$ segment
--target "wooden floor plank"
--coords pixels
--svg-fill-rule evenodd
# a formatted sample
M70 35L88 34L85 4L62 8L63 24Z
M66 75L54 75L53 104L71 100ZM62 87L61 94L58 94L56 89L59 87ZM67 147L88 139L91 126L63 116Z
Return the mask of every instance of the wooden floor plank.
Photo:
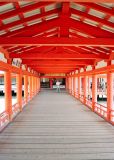
M114 159L114 127L109 124L92 112L78 101L66 93L65 92L59 93L52 91L46 91L42 92L33 99L24 109L22 113L18 115L14 121L0 134L0 160L61 160L82 160L80 159L87 160L98 160L100 159L105 160Z

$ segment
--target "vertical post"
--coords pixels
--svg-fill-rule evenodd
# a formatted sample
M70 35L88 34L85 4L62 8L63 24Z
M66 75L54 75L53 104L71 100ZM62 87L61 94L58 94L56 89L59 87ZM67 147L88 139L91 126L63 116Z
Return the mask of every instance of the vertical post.
M94 111L95 106L95 102L97 102L97 75L93 75L92 78L92 111Z
M4 80L5 82L5 110L9 115L9 119L12 120L12 97L11 84L11 73L12 72L9 71L5 72Z
M36 88L38 94L38 77L36 77Z
M78 77L78 98L80 99L81 87L81 79L79 75Z
M72 89L72 79L73 78L69 77L69 92L71 95L72 91L71 93Z
M19 105L20 111L22 111L22 73L16 75L17 87L17 102Z
M33 95L35 95L35 76L33 76Z
M32 98L34 95L34 76L31 76L32 86Z
M107 120L110 121L111 119L111 111L113 107L113 78L112 73L108 72L107 75Z
M32 76L30 76L29 79L29 84L30 96L30 100L32 97Z
M78 98L77 96L78 86L78 79L76 75L75 80L75 90L76 94L75 92L75 97Z
M87 92L87 76L84 76L84 104L86 104Z
M51 90L53 86L53 82L51 78L50 80L50 88Z
M65 81L65 88L67 91L68 87L68 80L66 76Z
M24 97L27 104L28 101L28 75L24 75Z
M37 81L36 80L37 80L35 76L35 94L37 93L37 86L36 85Z
M73 88L74 90L73 85L73 77L71 77L71 93L73 96L73 90L74 92Z
M74 76L73 80L73 84L74 96L75 98L76 88L76 81L75 80L76 78Z
M38 76L37 81L37 90L39 93L40 89L40 78Z

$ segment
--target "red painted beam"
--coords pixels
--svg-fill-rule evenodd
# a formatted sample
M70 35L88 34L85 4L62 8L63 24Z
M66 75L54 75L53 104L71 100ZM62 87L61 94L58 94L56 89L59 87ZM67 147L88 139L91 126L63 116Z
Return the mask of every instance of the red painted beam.
M19 30L11 32L12 33L9 32L6 34L2 36L2 37L6 36L4 37L8 36L9 37L14 36L18 37L17 36L21 37L22 36L26 36L24 37L28 36L26 37L37 35L39 33L41 33L57 27L59 27L60 21L60 20L61 19L57 18L50 21L46 21L48 22L44 23L45 22L37 24L31 26L27 26Z
M104 19L99 18L88 14L85 12L78 11L74 9L71 9L71 13L75 14L81 17L83 17L84 20L86 18L96 22L98 22L98 24L106 25L110 27L114 28L114 24Z
M3 38L3 37L1 38L0 36L0 45L3 46L12 46L10 45L15 46L15 45L22 46L35 46L39 45L44 46L99 46L114 47L114 39L112 38L54 38L56 37L50 38L48 38L44 37L46 38L32 37L9 37L11 38L7 37Z
M50 76L46 75L48 76L40 76L40 78L57 78L55 79L62 78L66 78L66 76Z
M81 68L81 66L74 66L76 67L70 66L53 66L54 71L56 69L62 70L65 69L70 69ZM41 66L43 67L39 66L35 66L31 68L38 69L45 69L43 70L47 69L50 69L51 71L52 67L50 66ZM30 66L29 65L29 67L30 67ZM84 66L83 65L83 67L84 67Z
M105 13L111 16L114 16L114 12L113 9L110 9L97 4L99 4L91 3L92 1L89 1L89 3L78 3L85 6L85 7L87 7L87 8L89 7L93 9L98 10L98 11L101 11L101 12ZM113 0L109 0L109 1L112 1L112 3L114 3L114 1ZM96 0L95 2L97 2ZM100 0L99 0L100 1ZM102 1L102 0L101 1ZM105 1L105 0L104 0Z
M109 57L108 55L102 56L103 55L88 54L74 54L64 53L60 53L54 54L56 53L52 54L41 54L43 53L31 54L33 53L26 55L28 54L21 53L23 54L19 54L11 53L9 57L11 58L15 58L30 59L36 59L34 60L39 59L43 59L41 60L50 59L54 59L52 60L57 59L64 59L62 60L67 59L108 59Z
M55 13L59 14L59 12L56 8L55 10L49 11L42 14L40 14L28 17L29 18L23 18L22 20L22 18L17 21L4 25L3 24L0 28L2 30L9 29L15 26L27 23L28 22L33 21L37 19L44 18L42 17L50 16L52 14L57 14Z
M114 33L112 33L108 31L106 31L100 28L91 26L91 25L83 23L84 22L77 21L72 19L68 19L67 22L68 23L70 24L70 28L75 30L78 31L79 31L83 33L87 34L91 36L93 36L97 38L113 38L114 37Z
M62 2L92 2L92 3L96 2L97 4L97 2L102 3L113 3L113 0L95 0L97 1L91 0L62 0ZM10 2L11 3L12 2L25 1L27 0L1 0L1 2ZM48 2L61 2L61 0L55 0L57 1L53 0L48 0ZM47 0L40 0L40 2L47 2ZM26 1L30 1L32 0L28 0ZM33 0L36 1L37 3L37 0Z
M64 65L62 66L67 65L74 65L72 66L76 65L74 66L79 65L93 65L94 63L94 61L90 60L80 60L82 61L77 60L73 61L75 60L71 61L73 60L60 60L62 61L58 60L60 61L53 60L49 61L50 60L46 61L48 60L43 61L39 60L41 61L35 60L29 60L23 59L22 62L22 64L27 64L28 65L35 66L40 65L38 66L43 65L49 65L47 66L52 65L56 65L54 64L59 65Z
M47 5L53 4L49 2L41 3L43 2L38 2L40 3L36 3L31 5L16 9L17 10L12 10L8 12L4 13L1 14L1 18L2 20L8 18L15 16L18 14L27 12L31 11L35 9L38 9L39 7L39 9L46 6ZM0 0L1 3L2 0ZM7 0L4 1L7 2ZM12 2L12 0L9 1Z

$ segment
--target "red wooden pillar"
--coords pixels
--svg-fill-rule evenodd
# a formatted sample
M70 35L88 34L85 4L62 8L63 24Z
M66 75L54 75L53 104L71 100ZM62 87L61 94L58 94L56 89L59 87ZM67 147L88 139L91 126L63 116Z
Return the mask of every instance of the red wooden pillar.
M33 76L33 95L35 95L35 76Z
M36 86L37 88L37 92L39 92L38 81L38 76L37 78L37 82Z
M35 79L35 95L37 93L36 84L36 76Z
M110 121L111 119L111 111L113 107L113 78L112 73L108 72L107 75L107 120Z
M76 80L75 79L77 78L73 77L73 85L74 95L75 97L76 89Z
M19 105L20 111L22 111L22 74L21 73L16 75L17 87L17 102Z
M67 77L67 89L69 92L69 77Z
M65 88L67 91L68 87L68 80L66 76L65 83Z
M12 97L11 84L11 73L12 72L9 71L5 72L4 78L5 84L5 110L9 115L9 119L12 120Z
M32 81L31 79L32 83L32 98L34 95L34 77L32 76L31 75L32 79L31 77Z
M73 78L69 77L69 92L71 95L72 91L72 79Z
M84 76L84 104L86 104L87 92L87 76Z
M28 75L24 75L24 97L27 104L28 98Z
M92 78L92 110L94 111L95 106L95 102L97 102L97 75L93 75Z
M29 86L30 94L30 98L32 98L32 76L30 76L29 79Z
M71 75L71 93L73 96L73 77Z
M50 79L50 89L54 88L53 87L53 81L54 80Z
M38 93L40 90L40 78L38 76Z
M78 76L78 97L80 100L81 88L81 78L82 77Z

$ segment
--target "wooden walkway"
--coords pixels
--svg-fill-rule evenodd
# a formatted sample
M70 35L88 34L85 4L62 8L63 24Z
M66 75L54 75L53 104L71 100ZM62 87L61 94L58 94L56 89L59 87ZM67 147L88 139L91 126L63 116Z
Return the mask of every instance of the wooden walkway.
M100 159L105 160L105 159L110 160L110 159L114 160L114 127L109 124L99 117L94 113L93 113L79 102L69 95L65 93L58 93L50 91L43 91L37 96L27 105L22 113L18 115L18 116L0 135L0 160L78 160L82 159L86 160L90 159L92 160L96 160Z

